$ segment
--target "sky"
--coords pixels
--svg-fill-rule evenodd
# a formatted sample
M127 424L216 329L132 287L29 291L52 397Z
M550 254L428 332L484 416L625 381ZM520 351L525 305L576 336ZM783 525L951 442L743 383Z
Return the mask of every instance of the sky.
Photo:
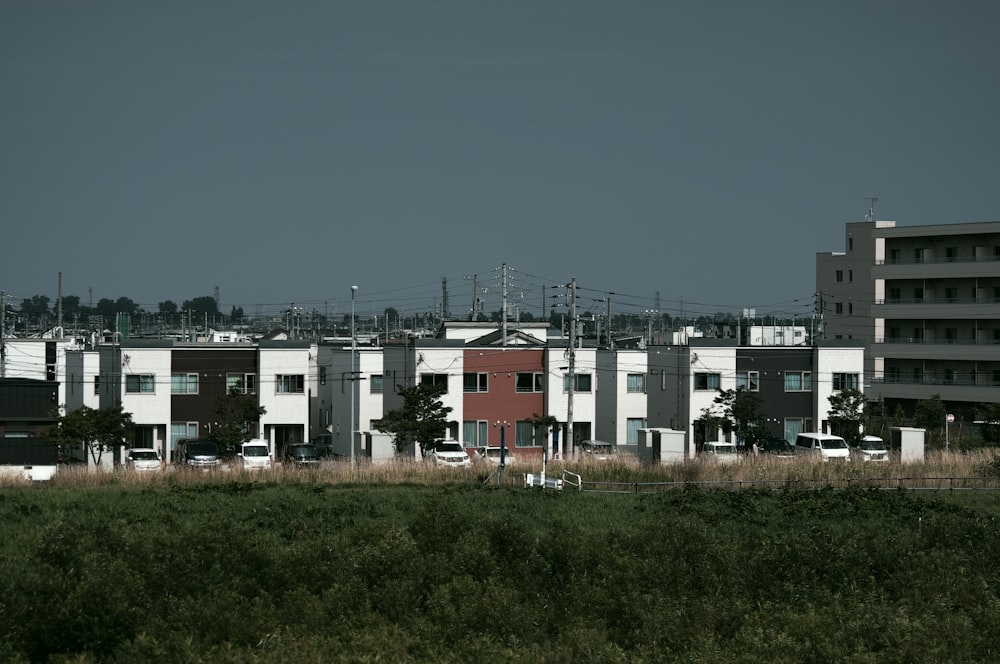
M816 253L845 250L845 222L863 221L868 210L901 226L1000 220L1000 38L1000 3L990 0L757 1L429 0L6 0L0 4L0 206L3 243L0 288L14 305L35 295L79 295L82 305L126 296L147 310L218 293L221 312L268 313L293 305L337 316L355 306L358 315L439 310L446 297L450 315L467 315L477 288L486 312L499 311L505 288L510 307L538 316L575 280L578 311L603 311L609 297L615 314L659 311L679 318L743 310L806 317L814 308Z

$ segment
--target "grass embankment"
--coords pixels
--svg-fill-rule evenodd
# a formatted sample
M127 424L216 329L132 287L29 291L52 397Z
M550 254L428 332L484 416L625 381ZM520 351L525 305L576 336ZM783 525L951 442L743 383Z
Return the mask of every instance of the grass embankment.
M557 492L487 486L448 474L443 484L332 482L321 473L283 473L272 476L166 474L152 480L122 476L99 485L71 484L0 488L0 516L3 526L0 584L0 661L231 662L389 661L394 662L630 662L653 661L828 662L996 661L999 649L1000 534L996 528L997 496L991 493L933 495L896 491L676 491L639 495Z

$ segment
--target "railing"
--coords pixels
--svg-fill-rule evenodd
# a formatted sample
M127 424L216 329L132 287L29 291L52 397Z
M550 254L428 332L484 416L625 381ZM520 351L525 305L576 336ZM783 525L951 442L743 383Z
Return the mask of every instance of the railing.
M962 256L950 257L946 256L932 260L918 259L915 258L907 259L900 258L896 259L887 259L875 260L874 264L878 266L887 265L931 265L955 263L965 263L992 262L1000 260L1000 256L991 256L979 258L975 256Z

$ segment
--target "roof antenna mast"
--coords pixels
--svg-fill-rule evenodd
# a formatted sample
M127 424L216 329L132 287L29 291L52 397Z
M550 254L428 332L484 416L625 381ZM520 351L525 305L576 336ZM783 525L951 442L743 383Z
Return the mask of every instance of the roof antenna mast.
M870 202L870 206L865 218L865 221L871 222L875 222L874 204L878 202L878 195L874 196L862 197Z

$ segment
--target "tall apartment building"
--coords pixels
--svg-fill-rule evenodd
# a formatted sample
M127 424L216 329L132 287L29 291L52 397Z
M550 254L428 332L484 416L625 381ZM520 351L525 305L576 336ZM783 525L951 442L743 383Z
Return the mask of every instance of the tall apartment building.
M977 404L1000 402L1000 222L970 223L899 227L893 221L870 221L846 224L846 252L816 254L816 284L825 326L825 339L859 339L865 341L865 390L870 398L884 400L888 412L893 412L898 404L909 414L916 402L939 394L951 413L968 421L974 419Z

